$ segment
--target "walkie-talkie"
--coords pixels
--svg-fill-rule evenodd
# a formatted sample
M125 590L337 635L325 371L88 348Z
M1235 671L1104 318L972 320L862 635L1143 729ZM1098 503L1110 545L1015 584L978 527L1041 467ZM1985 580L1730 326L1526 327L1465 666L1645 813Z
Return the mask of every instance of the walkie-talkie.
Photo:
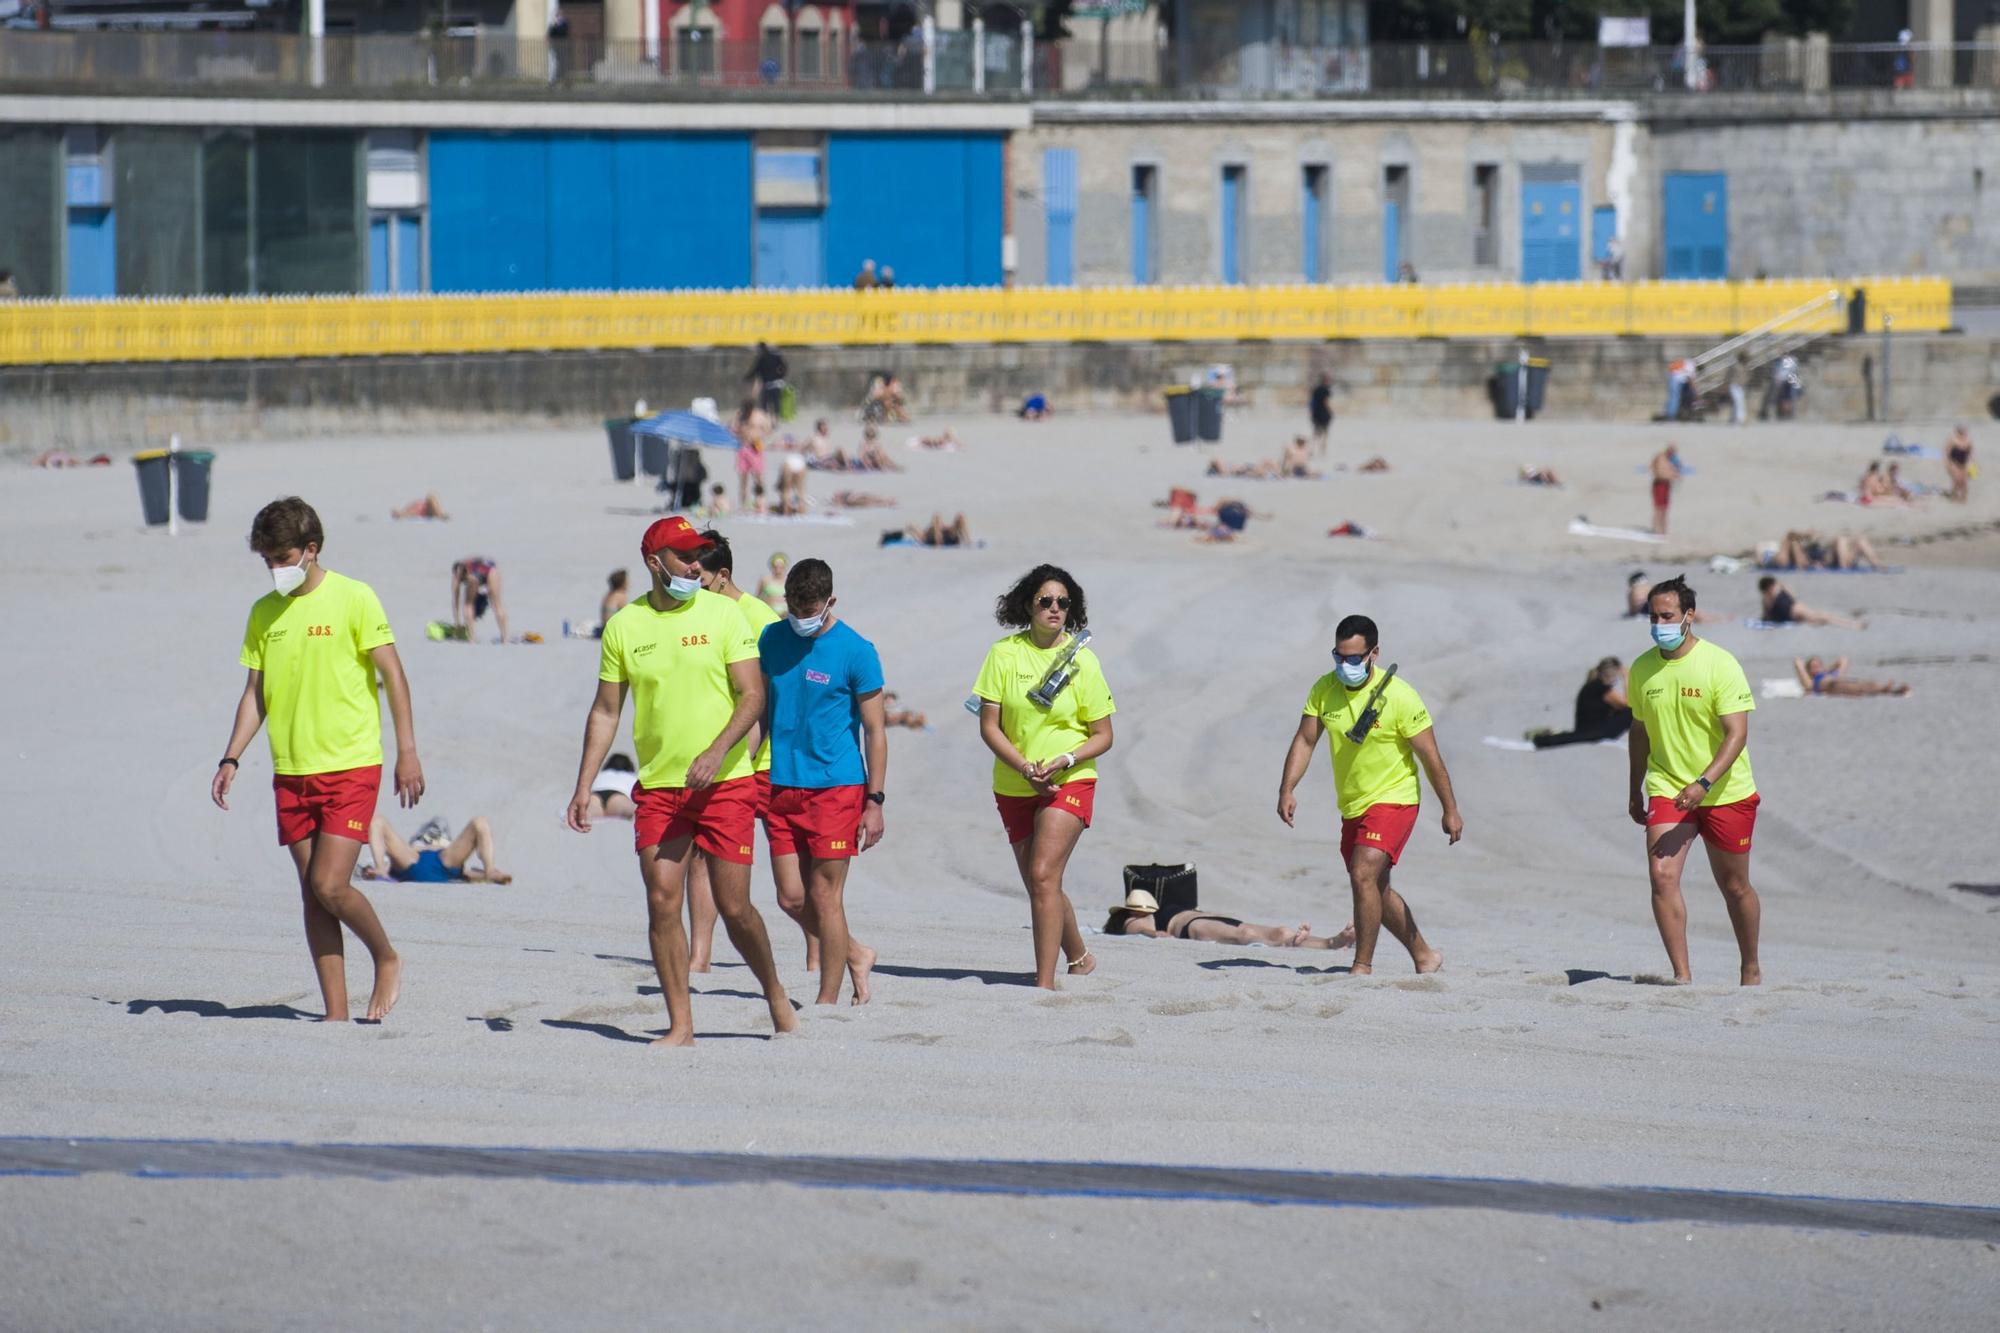
M1392 663L1371 695L1366 705L1354 724L1345 734L1350 741L1358 744L1364 741L1369 730L1373 727L1379 716L1379 707L1383 695L1398 669L1398 664Z

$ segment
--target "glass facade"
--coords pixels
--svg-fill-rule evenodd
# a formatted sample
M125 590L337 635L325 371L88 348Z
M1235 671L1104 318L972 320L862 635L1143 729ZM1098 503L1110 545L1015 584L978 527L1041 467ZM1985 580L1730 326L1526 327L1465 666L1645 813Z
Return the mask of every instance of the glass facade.
M241 131L222 131L208 135L202 146L202 254L203 292L213 295L246 294L257 290L251 265L251 208L252 189L249 133Z
M117 238L116 281L119 295L152 296L197 295L203 291L201 256L201 131L171 128L124 127L111 130L117 176L116 204L120 218Z
M254 288L263 294L302 294L357 291L363 288L363 159L358 135L336 131L260 131L253 142Z
M59 229L62 212L62 175L63 131L58 128L30 127L0 128L0 269L11 270L19 295L41 297L61 294Z

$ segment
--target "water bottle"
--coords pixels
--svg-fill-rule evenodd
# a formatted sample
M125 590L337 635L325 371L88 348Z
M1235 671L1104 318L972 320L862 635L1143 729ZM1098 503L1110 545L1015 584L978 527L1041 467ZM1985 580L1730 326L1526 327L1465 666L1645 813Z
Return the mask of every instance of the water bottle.
M975 716L979 716L983 705L985 701L975 693L965 698L964 705L966 711Z

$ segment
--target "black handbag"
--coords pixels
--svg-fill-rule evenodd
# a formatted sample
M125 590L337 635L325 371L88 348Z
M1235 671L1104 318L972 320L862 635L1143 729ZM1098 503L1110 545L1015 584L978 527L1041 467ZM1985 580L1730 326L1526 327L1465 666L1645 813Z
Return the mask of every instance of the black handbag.
M1128 865L1123 868L1124 887L1128 895L1135 889L1142 889L1151 894L1160 905L1156 920L1163 926L1176 913L1198 907L1196 867L1191 863L1181 864Z

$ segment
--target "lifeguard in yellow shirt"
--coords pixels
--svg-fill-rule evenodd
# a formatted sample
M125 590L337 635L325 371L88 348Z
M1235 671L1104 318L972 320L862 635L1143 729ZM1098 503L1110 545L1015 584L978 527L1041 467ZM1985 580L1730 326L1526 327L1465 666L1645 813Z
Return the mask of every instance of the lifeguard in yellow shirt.
M1629 814L1645 831L1653 912L1677 983L1691 981L1681 880L1687 856L1699 832L1739 945L1741 985L1759 985L1760 902L1749 878L1749 860L1759 800L1747 750L1749 715L1756 705L1745 674L1734 655L1693 633L1696 593L1679 576L1652 586L1647 601L1654 647L1634 661L1627 680L1631 709Z
M267 730L273 763L278 839L294 860L304 906L305 931L324 1001L324 1022L349 1020L342 927L352 931L370 952L376 972L366 1017L379 1022L399 998L401 962L367 897L352 885L353 870L374 818L383 761L377 674L388 697L397 740L394 786L404 808L416 806L425 785L415 745L409 688L382 605L369 585L327 570L318 562L325 540L319 515L302 498L290 497L267 504L254 518L248 544L263 560L275 587L251 608L239 661L249 671L228 742L212 781L211 798L223 810L242 756L261 725Z
M1458 842L1464 828L1427 709L1411 685L1378 669L1378 627L1366 615L1349 615L1338 623L1333 651L1335 669L1312 686L1284 763L1276 811L1288 827L1294 823L1296 784L1303 778L1322 732L1330 733L1331 757L1342 819L1340 848L1349 876L1353 900L1355 951L1351 973L1369 975L1379 931L1384 925L1408 950L1419 974L1440 970L1444 956L1424 939L1404 898L1391 886L1391 875L1414 829L1420 805L1419 763L1443 806L1441 826L1451 844Z
M655 1045L689 1045L694 1039L689 992L689 946L681 915L689 858L699 854L705 860L716 905L736 949L761 984L775 1030L790 1033L798 1022L777 974L765 925L749 896L758 786L746 738L763 711L765 692L756 644L737 604L702 588L700 557L708 545L685 517L656 520L643 536L640 551L653 580L650 591L615 614L603 628L598 689L589 712L577 784L565 815L569 828L590 831L591 786L615 738L627 692L634 697L633 737L640 765L633 825L648 908L650 949L669 1015L669 1030Z

